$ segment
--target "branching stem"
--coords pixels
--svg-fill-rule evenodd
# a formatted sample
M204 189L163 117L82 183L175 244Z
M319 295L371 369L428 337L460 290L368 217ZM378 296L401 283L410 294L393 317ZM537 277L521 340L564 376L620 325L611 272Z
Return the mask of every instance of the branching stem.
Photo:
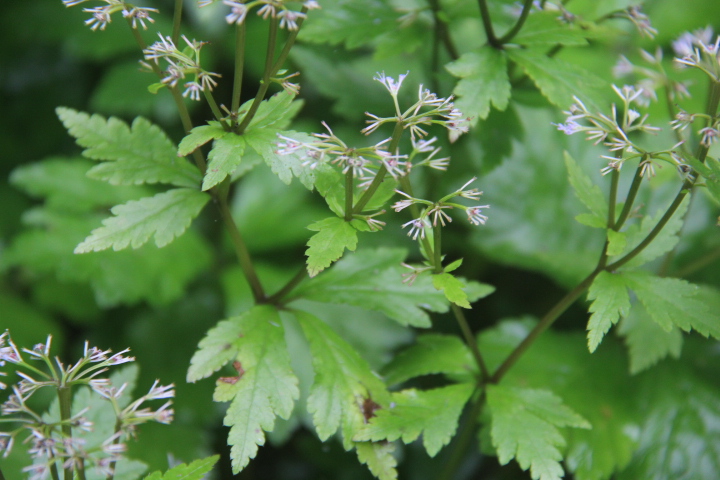
M245 60L246 30L246 25L244 21L241 24L236 26L235 59L235 67L233 83L233 88L231 106L231 112L237 115L240 104Z

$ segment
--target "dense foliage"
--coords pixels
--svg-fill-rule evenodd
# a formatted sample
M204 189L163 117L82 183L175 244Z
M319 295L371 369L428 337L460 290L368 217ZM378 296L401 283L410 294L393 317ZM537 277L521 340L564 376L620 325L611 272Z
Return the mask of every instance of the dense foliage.
M388 479L715 479L720 468L720 299L718 209L720 198L720 15L715 0L698 0L681 10L673 0L541 1L477 0L156 0L139 6L122 0L16 0L0 6L3 173L0 185L0 380L1 384L0 467L6 478L199 479L203 478ZM142 402L172 397L163 407L141 408Z

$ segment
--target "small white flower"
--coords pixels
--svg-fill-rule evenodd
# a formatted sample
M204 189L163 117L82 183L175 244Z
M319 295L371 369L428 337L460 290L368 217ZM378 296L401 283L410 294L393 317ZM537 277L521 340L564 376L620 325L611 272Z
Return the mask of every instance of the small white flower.
M399 74L397 82L391 77L386 76L384 72L378 72L374 78L376 80L383 84L393 97L397 96L398 92L401 87L404 80L409 73L409 71L405 74Z
M189 82L184 84L185 90L181 96L186 97L189 95L191 100L200 101L200 92L202 91L202 87L199 83L192 81L194 82Z
M563 124L552 123L552 125L555 125L559 131L561 131L567 135L571 135L578 132L583 130L583 127L578 123L572 120L570 120Z
M82 11L87 12L92 14L91 18L85 21L85 24L89 26L91 30L96 31L97 29L104 30L111 21L109 6L105 6L101 7L87 8Z
M148 13L153 12L155 13L160 12L156 9L152 8L137 7L133 7L131 11L124 10L122 11L123 17L132 19L132 28L137 29L137 23L141 23L140 24L144 30L147 30L147 27L145 23L145 19L151 23L155 23L155 20L150 17Z
M446 226L445 221L447 220L448 224L452 222L452 218L443 210L446 209L452 209L452 207L447 205L435 205L427 214L433 216L432 226L436 227L439 221L442 226Z
M274 6L270 4L265 4L264 6L259 9L257 13L258 15L263 17L263 19L267 19L269 17L275 18L276 16L276 11L275 6Z
M408 226L412 226L408 233L408 236L412 237L413 240L417 240L418 236L422 239L426 238L425 237L425 230L426 226L425 222L421 219L414 219L402 225L402 229Z
M317 1L313 0L308 0L303 3L303 5L307 10L319 9L321 8Z
M242 24L246 17L248 10L247 6L243 3L238 0L223 0L223 3L231 8L231 12L225 17L228 24L236 23L237 25Z
M716 128L710 127L706 127L698 131L701 136L701 144L708 147L717 141L718 137L720 133Z
M289 30L298 30L299 27L297 23L297 20L306 18L306 14L299 12L292 11L288 10L283 10L278 14L278 18L280 18L280 28L286 28Z
M482 209L489 208L489 205L485 205L481 206L468 207L466 210L468 217L469 222L475 225L485 224L488 219L488 217L482 214Z

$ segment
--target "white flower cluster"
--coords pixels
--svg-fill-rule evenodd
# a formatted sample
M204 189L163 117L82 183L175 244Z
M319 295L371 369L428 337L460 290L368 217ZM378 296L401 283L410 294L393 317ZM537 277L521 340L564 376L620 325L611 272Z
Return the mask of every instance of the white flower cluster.
M155 13L159 12L156 8L139 7L121 0L103 0L105 5L88 8L82 10L91 14L91 18L85 22L93 31L100 30L104 30L111 21L111 14L121 12L123 17L131 20L131 26L136 29L140 25L143 29L147 30L146 21L154 24L154 19L150 18L150 13ZM83 3L90 0L63 0L63 4L67 7L71 7Z
M303 11L294 11L287 8L285 0L253 0L246 2L242 0L222 0L222 3L230 8L230 13L225 17L228 24L243 24L248 14L254 7L259 7L256 14L264 19L272 18L279 19L279 27L291 30L299 30L298 21L306 18L306 11L320 8L320 5L314 0L310 0L303 2ZM219 0L198 0L199 7L205 7L217 2Z

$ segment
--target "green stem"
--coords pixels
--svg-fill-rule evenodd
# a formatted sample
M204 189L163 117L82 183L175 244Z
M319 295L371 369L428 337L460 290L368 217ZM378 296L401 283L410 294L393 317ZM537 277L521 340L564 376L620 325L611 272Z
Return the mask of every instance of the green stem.
M533 0L525 0L521 14L519 18L515 24L510 31L509 31L498 40L502 44L508 43L519 33L528 17L531 10Z
M266 301L264 290L255 270L249 252L242 236L231 214L226 198L220 196L216 196L217 204L224 222L227 228L244 274L251 288L254 299L256 303L262 303Z
M278 304L282 300L298 286L307 276L307 270L304 265L299 272L284 286L277 292L271 296L267 298L267 304Z
M203 92L207 102L210 107L212 112L218 122L219 121L227 130L229 127L224 120L222 113L219 108L212 94L209 89L204 89Z
M433 238L434 242L433 249L433 253L434 273L438 274L443 273L441 241L442 237L442 227L439 223L433 226Z
M602 270L599 266L579 284L574 289L569 292L549 311L531 331L528 335L511 353L498 368L490 378L489 383L497 384L522 355L532 344L537 338L541 334L563 313L579 298L592 283L595 278Z
M469 410L465 421L462 422L461 430L457 437L453 447L451 456L437 480L452 480L457 478L456 472L473 438L476 426L485 401L485 389L473 402Z
M412 186L409 180L408 176L400 177L400 185L403 191L412 197L414 197L413 190ZM433 249L427 237L422 237L421 239L422 247L424 248L427 258L433 258L434 256ZM412 217L416 219L420 217L420 211L417 206L418 205L413 203L409 207Z
M377 190L384 179L387 172L385 165L382 165L368 188L357 202L352 210L354 214L360 214ZM392 155L396 153L401 138L404 130L404 124L402 119L399 118L395 125L388 151Z
M497 49L501 49L503 44L499 41L494 32L490 15L486 0L478 0L481 18L486 35L488 43L493 47Z
M62 424L61 428L63 436L68 439L72 439L72 428L69 422L72 415L71 409L72 407L72 391L70 386L64 385L60 385L57 390L61 420ZM64 480L73 480L73 468L66 468L64 471Z
M462 308L451 302L451 308L465 340L480 370L481 376L480 380L483 382L487 381L490 377L490 375L486 365L480 352L476 341L463 312Z
M614 229L615 225L615 217L617 198L617 194L619 179L620 174L618 170L613 170L611 174L611 182L609 198L608 215L607 224L607 228Z
M641 161L637 168L628 193L625 203L618 219L614 224L613 229L618 232L622 227L629 216L631 211L641 184L642 178L641 171L642 173L642 163Z
M172 39L173 43L177 44L180 37L180 32L182 16L183 4L183 0L175 0L173 23Z
M240 104L244 69L246 27L246 23L244 22L236 26L235 59L235 67L233 84L233 88L231 108L231 112L237 115Z
M50 467L50 470L51 476L53 480L60 480L60 477L57 468L57 463L55 462L53 462Z
M346 222L352 221L353 217L353 205L354 175L353 168L349 168L345 176L345 214L344 218Z
M122 422L120 418L116 418L115 431L116 437L113 441L114 446L115 445L119 444L120 440L120 435L116 435L121 431L122 426ZM110 465L110 473L106 476L106 480L114 480L115 467L117 462L113 461Z

